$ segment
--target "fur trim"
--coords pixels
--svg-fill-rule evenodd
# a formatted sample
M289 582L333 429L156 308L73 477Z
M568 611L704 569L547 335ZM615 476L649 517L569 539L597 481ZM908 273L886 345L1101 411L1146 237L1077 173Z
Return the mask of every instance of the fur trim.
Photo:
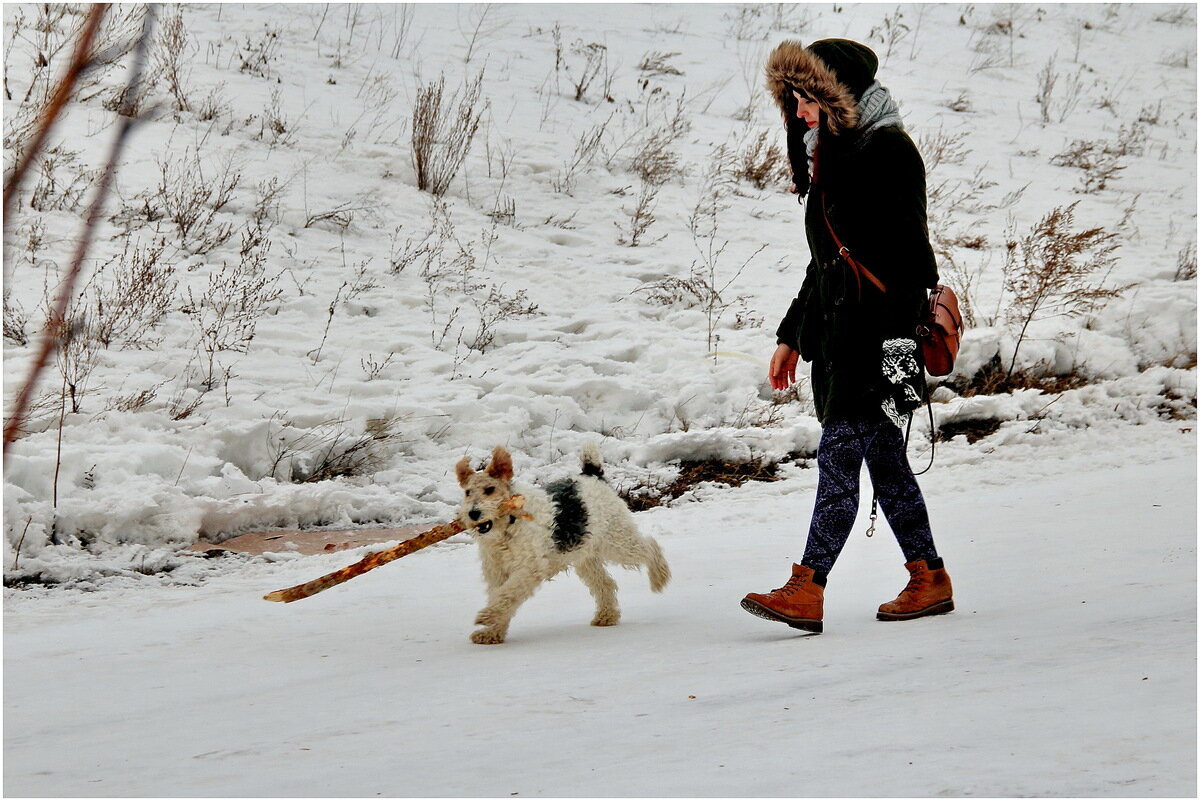
M795 40L786 40L778 45L771 53L766 64L766 87L786 117L789 107L788 94L793 86L801 88L815 101L826 115L830 132L837 135L856 127L858 120L857 104L851 91L838 81L833 71L817 56Z

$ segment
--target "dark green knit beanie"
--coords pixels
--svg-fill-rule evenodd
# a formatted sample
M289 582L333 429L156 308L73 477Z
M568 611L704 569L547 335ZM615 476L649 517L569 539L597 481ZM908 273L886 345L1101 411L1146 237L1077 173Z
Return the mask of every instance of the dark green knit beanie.
M869 47L854 41L843 39L823 39L809 44L807 49L823 61L835 74L839 82L846 86L858 101L874 81L879 62L877 56Z

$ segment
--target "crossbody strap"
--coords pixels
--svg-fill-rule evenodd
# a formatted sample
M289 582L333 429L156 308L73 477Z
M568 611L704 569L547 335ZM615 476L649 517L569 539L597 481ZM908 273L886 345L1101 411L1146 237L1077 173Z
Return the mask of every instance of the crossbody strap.
M864 277L883 293L887 291L885 284L863 265L853 258L849 250L841 241L833 227L828 215L825 205L825 196L822 188L821 195L821 205L822 213L828 229L838 249L838 253L844 258L854 272L858 288L858 293L861 298L862 277Z

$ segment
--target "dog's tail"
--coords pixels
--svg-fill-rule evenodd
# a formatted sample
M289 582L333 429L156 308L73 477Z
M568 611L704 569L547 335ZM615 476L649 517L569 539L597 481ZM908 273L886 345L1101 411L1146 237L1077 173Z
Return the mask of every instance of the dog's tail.
M670 580L671 576L670 569L659 545L652 537L645 537L649 558L647 565L650 579L651 588L653 592L661 592Z
M595 477L603 480L605 477L599 449L595 442L590 441L585 444L581 450L581 474Z

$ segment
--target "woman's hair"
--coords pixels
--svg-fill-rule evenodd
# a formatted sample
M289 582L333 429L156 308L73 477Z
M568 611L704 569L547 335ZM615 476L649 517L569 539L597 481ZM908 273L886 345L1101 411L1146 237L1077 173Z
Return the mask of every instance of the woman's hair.
M788 159L792 174L792 179L800 197L807 196L810 183L808 168L807 154L804 137L808 130L808 126L793 113L785 120L786 130L786 142Z
M796 116L797 104L793 91L811 101L809 94L798 87L790 86L782 99L785 117L787 155L792 174L792 179L800 197L806 197L810 183L805 143L803 138L809 129L807 125ZM821 122L824 123L825 113L820 111Z

